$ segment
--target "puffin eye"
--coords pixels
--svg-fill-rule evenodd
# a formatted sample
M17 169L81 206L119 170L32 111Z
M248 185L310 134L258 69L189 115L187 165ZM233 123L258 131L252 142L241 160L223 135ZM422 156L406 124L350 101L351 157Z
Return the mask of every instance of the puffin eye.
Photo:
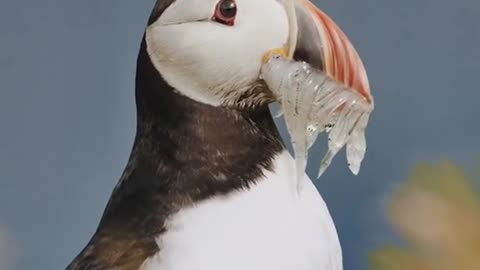
M232 26L234 25L234 21L236 17L237 12L237 8L236 4L234 0L222 0L217 4L216 8L215 13L212 19L213 20L222 24Z

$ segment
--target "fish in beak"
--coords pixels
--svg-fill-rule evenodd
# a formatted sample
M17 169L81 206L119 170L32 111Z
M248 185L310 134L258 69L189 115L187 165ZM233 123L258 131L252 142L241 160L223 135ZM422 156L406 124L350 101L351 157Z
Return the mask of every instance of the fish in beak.
M346 145L347 158L350 170L357 175L366 150L365 131L370 114L373 110L374 103L364 65L359 55L347 37L337 24L325 13L308 0L284 0L284 4L289 20L289 36L288 41L284 48L273 49L264 55L261 77L282 105L282 109L293 144L297 163L297 178L302 178L305 170L308 151L320 133L324 132L328 133L329 140L328 144L329 149L320 166L319 177L327 169L335 155Z

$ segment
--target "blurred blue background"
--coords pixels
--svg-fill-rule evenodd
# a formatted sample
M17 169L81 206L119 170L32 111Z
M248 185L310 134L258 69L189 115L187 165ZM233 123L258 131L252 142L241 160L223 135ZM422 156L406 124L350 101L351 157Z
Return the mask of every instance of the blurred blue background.
M133 142L135 125L134 88L135 60L146 21L155 0L127 1L123 0L83 1L59 0L1 0L0 5L0 270L63 269L88 241L95 229L109 196L125 165ZM356 46L366 65L376 103L376 110L370 121L368 132L368 151L361 173L357 178L349 173L343 154L337 157L332 167L316 183L329 206L336 223L344 250L345 270L368 270L367 252L397 239L383 215L385 202L415 163L420 160L449 158L471 168L479 150L480 128L480 93L477 81L480 68L480 3L476 0L318 0L317 4L338 22ZM309 174L315 176L319 160L325 149L323 140L312 153Z

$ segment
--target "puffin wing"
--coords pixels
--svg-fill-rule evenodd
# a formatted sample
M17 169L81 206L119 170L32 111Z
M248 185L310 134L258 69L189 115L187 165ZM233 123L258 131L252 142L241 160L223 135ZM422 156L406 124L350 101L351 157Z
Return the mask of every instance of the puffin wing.
M73 261L65 270L139 270L144 262L159 251L154 238L141 237L119 233L99 234L94 236L90 242L78 256Z

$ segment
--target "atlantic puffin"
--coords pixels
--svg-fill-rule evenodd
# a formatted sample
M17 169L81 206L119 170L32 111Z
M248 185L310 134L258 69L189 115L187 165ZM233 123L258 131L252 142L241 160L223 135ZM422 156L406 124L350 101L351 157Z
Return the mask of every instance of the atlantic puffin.
M138 55L136 75L136 99L137 117L136 136L128 163L120 180L114 189L95 233L87 245L66 269L71 270L336 270L342 269L342 252L335 226L326 204L308 176L305 184L298 193L293 192L289 180L295 177L295 162L282 141L269 109L269 104L275 101L268 89L258 76L265 53L275 48L282 48L289 38L291 18L287 11L286 0L157 0L148 21ZM320 27L306 17L311 15L301 11L294 19L298 21L298 39L294 58L321 65L322 55L308 44L310 40L326 38L311 30ZM307 0L295 0L302 5L314 5Z

